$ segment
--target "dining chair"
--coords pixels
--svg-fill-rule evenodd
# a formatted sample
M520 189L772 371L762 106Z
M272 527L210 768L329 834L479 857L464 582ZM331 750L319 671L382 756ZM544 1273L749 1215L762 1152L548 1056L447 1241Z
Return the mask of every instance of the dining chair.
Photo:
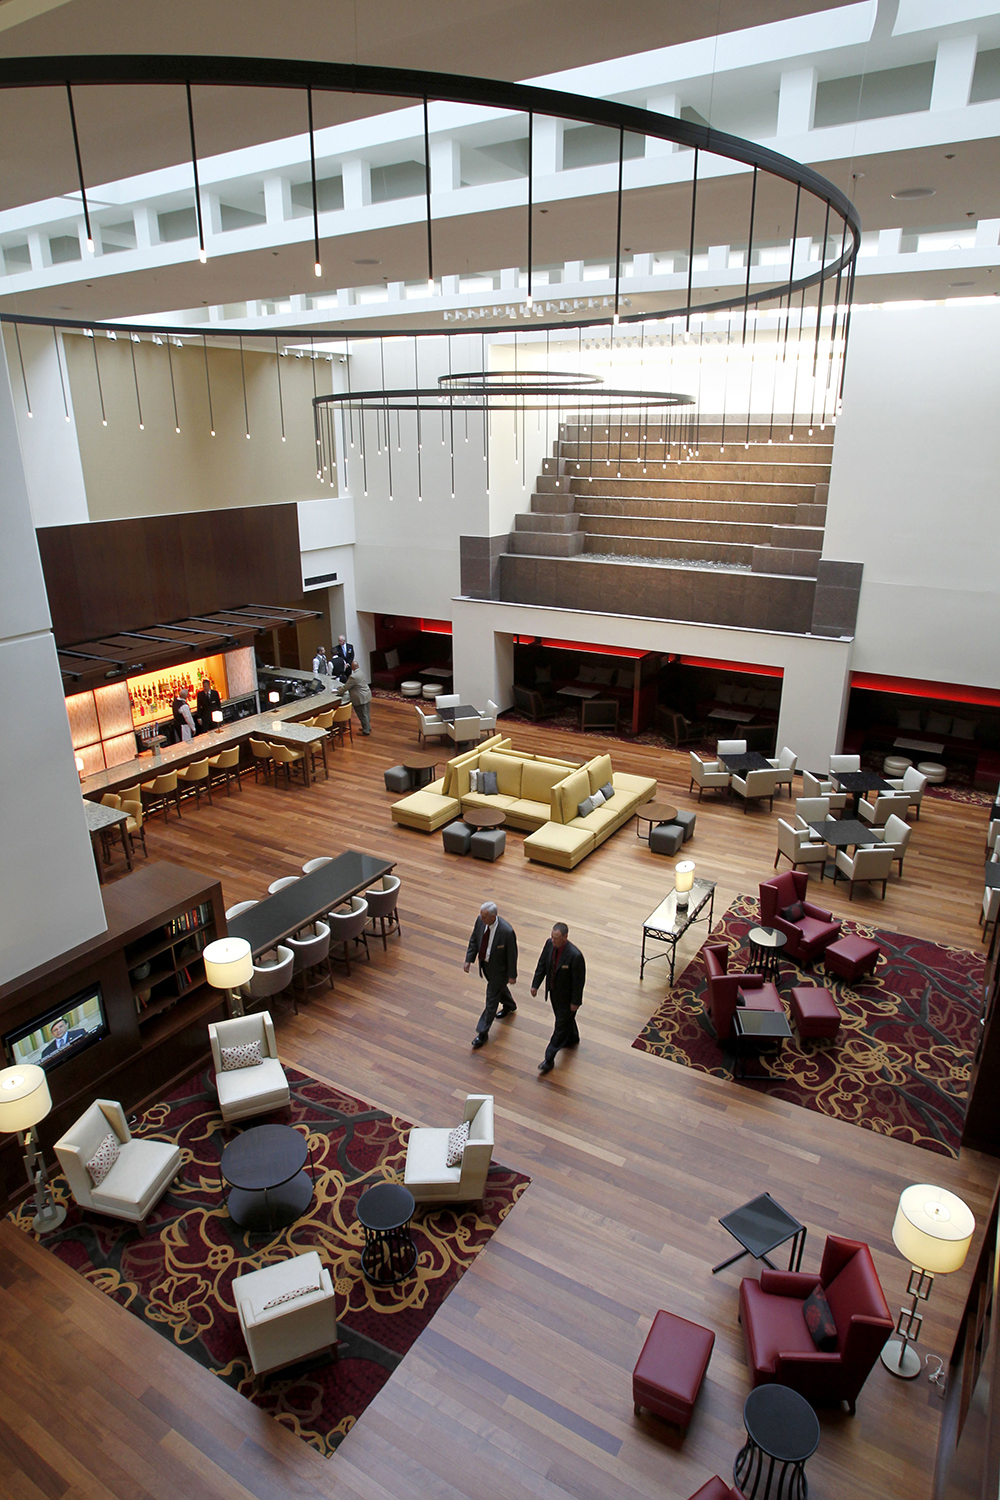
M783 855L789 859L794 870L801 865L819 867L822 882L827 855L826 845L808 828L798 829L779 817L778 821L777 848L773 868L777 868L779 858Z
M387 933L395 932L401 936L401 931L398 914L398 894L401 882L399 877L392 875L384 875L378 885L365 891L364 898L368 902L369 916L374 934L381 936L384 950L387 949Z
M861 820L870 824L874 827L883 827L890 816L897 816L905 819L909 805L909 799L907 793L879 793L874 804L866 798L859 799L858 811Z
M838 773L856 773L861 771L860 754L841 754L837 755L831 754L829 758L829 770L834 776Z
M177 777L184 782L189 789L187 796L194 795L196 799L196 806L200 804L200 796L203 790L207 793L209 804L212 805L210 770L210 758L206 757L178 770Z
M148 858L148 851L146 845L143 811L140 800L121 801L121 809L129 814L125 827L125 833L130 840L134 848L137 835L142 845L144 856Z
M872 829L872 836L894 850L894 860L898 862L900 878L903 872L903 861L913 829L904 818L896 814L890 814L883 828Z
M210 777L210 786L213 773L215 773L215 782L225 782L227 796L231 795L230 788L230 782L235 780L238 788L242 793L242 784L239 771L240 747L237 745L213 757L209 757Z
M777 785L787 785L789 798L792 794L793 779L797 765L797 754L786 747L782 747L777 758L764 757L768 760L768 764L778 772Z
M265 741L255 739L251 736L249 743L253 760L254 777L256 783L260 771L263 771L265 782L270 782L270 776L273 759L270 745ZM275 767L275 780L277 775Z
M709 789L728 791L731 774L718 760L706 761L695 752L689 752L690 776L689 793L697 784L698 790L698 800L700 801L704 790Z
M735 739L727 740L719 739L717 742L717 756L728 755L747 754L747 743L746 739Z
M326 917L331 929L331 950L343 946L343 959L348 977L350 974L350 944L363 945L369 962L370 958L365 930L368 921L369 909L367 901L356 896L350 899L350 910L346 912L340 911L330 911Z
M745 814L751 801L768 799L770 807L773 811L773 800L779 773L774 770L757 769L748 771L743 777L734 772L730 782L731 789L744 799L744 812Z
M294 972L295 956L292 950L282 942L273 950L260 955L254 962L252 976L249 982L241 987L242 995L253 1005L274 1000L290 991L292 1010L297 1015L297 1001L292 985Z
M268 887L268 895L274 895L288 886L297 882L301 877L296 875L280 878L272 882Z
M436 714L425 714L421 708L415 705L415 712L417 716L418 736L418 743L423 743L430 739L437 739L446 738L448 733L447 726Z
M259 900L247 900L237 903L226 910L225 914L227 921L231 920L239 915L243 912L259 904Z
M311 989L322 987L324 977L329 990L334 988L332 967L330 955L331 929L328 923L318 919L284 942L294 955L293 990L296 977L300 980L302 987L302 998L308 1000Z
M303 873L307 875L320 868L331 861L334 856L322 856L311 859L302 865Z
M458 719L447 725L449 736L457 746L472 741L479 741L480 721L478 716Z
M435 709L450 708L458 707L461 702L460 695L453 693L448 694L439 694L435 696Z
M837 791L832 781L826 778L814 776L811 772L804 769L802 773L803 787L803 795L807 798L825 797L829 799L830 811L835 812L841 811L846 808L848 794Z
M896 856L893 847L859 847L852 858L844 849L836 850L835 867L847 876L850 883L849 899L853 901L853 892L856 882L882 882L882 899L885 899L887 880Z
M275 764L275 783L277 787L278 768L283 767L285 771L287 784L291 787L291 772L293 768L299 771L302 775L303 785L307 784L306 776L305 751L280 744L269 743L268 747L270 755Z

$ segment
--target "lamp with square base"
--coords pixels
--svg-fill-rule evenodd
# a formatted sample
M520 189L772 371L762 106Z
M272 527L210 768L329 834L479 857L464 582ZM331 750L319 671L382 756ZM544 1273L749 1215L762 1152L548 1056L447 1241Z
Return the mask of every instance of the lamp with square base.
M919 1337L923 1317L917 1310L918 1303L929 1298L935 1275L958 1271L964 1263L975 1228L975 1218L965 1203L949 1191L926 1184L908 1186L901 1195L891 1235L896 1247L912 1264L906 1293L912 1298L910 1308L901 1308L896 1327L898 1338L888 1341L881 1352L882 1363L891 1374L904 1379L914 1379L921 1370L921 1359L911 1346Z
M36 1127L50 1112L52 1103L45 1071L34 1063L5 1068L0 1073L0 1132L21 1134L28 1180L34 1190L36 1211L32 1222L36 1233L46 1234L59 1227L66 1218L66 1209L54 1202L46 1181L46 1173Z

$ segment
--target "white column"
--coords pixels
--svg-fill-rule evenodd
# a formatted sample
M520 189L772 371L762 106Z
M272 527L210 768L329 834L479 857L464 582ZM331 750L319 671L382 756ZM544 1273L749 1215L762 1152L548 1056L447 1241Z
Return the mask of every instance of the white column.
M968 105L978 49L978 38L975 34L956 37L950 37L939 40L937 47L930 107L931 111L962 109Z
M32 272L39 272L51 266L51 254L48 236L31 230L28 234L28 244Z
M221 212L221 202L218 194L203 189L201 193L202 213L203 224L206 241L211 237L222 233Z
M877 252L879 256L888 255L899 255L901 251L901 241L902 231L900 227L880 230L878 234L878 248Z
M777 124L777 137L805 134L813 128L818 73L815 67L782 72L780 79Z
M18 710L0 715L0 764L3 787L3 838L8 857L0 863L0 983L11 981L107 929L90 839L85 822L60 675L19 446L10 381L5 364L0 362L0 527L5 542L0 551L0 696Z
M708 250L708 259L707 268L709 272L728 269L729 253L730 248L728 244L722 245L710 246Z
M358 158L349 158L342 163L342 175L345 210L356 210L371 204L371 168L369 162Z
M575 284L582 283L584 278L584 263L581 259L580 261L565 262L563 277L564 283L571 284Z
M149 248L160 243L158 217L155 211L145 204L133 209L133 221L135 230L137 250Z
M282 223L292 218L291 185L289 179L279 176L264 179L265 212L268 223Z
M502 269L500 273L500 290L516 290L519 286L520 269L515 267Z
M532 145L533 173L539 177L563 171L563 145L565 122L551 117L536 116L534 120Z
M1000 219L993 219L982 219L977 222L975 244L975 248L995 248L1000 240Z
M681 108L681 98L676 92L648 97L645 101L645 108L649 111L679 119ZM645 143L645 157L651 157L671 154L678 149L676 143L647 136Z
M434 194L454 191L461 186L461 157L459 140L452 138L437 139L430 142L431 168L431 187Z

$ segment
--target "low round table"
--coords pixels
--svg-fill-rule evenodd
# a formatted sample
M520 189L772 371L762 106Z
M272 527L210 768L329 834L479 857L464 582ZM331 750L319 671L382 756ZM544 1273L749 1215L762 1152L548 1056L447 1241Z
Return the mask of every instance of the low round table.
M410 1191L401 1185L382 1182L375 1185L362 1194L357 1206L357 1216L365 1232L365 1245L362 1255L362 1269L367 1280L376 1286L397 1285L411 1275L415 1267L418 1253L409 1226L415 1206L415 1201Z
M753 962L757 970L766 978L776 979L780 972L779 956L788 941L786 935L774 928L758 926L751 929L748 938Z
M220 1173L231 1189L227 1200L230 1216L237 1225L252 1232L273 1232L294 1223L308 1207L313 1195L313 1183L303 1168L311 1153L306 1136L293 1128L276 1123L243 1130L225 1149L220 1160Z
M433 774L427 776L422 773L429 772L433 773L442 758L440 754L415 752L406 756L402 762L405 769L414 774L418 788L433 779Z
M745 1401L743 1415L748 1439L735 1460L733 1471L734 1482L740 1490L758 1500L803 1500L808 1494L808 1482L805 1475L805 1462L816 1450L820 1437L820 1426L814 1410L801 1395L784 1385L766 1384L752 1390Z
M639 808L636 813L636 831L637 837L641 837L640 823L648 822L651 829L654 824L673 821L677 814L677 807L664 802L652 801Z
M462 810L461 817L466 824L478 829L497 828L505 822L505 812L501 809L474 807Z

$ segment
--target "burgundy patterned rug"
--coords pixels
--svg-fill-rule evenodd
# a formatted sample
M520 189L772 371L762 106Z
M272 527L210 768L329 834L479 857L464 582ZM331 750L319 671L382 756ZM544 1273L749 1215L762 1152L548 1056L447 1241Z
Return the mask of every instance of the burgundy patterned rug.
M531 1179L493 1163L482 1204L418 1208L411 1227L420 1254L414 1275L397 1288L375 1288L364 1279L359 1265L364 1236L355 1211L361 1192L379 1180L402 1181L409 1124L289 1067L291 1118L282 1110L273 1119L294 1126L309 1138L315 1165L315 1195L307 1213L275 1237L244 1232L231 1221L218 1185L223 1126L209 1072L196 1076L142 1116L132 1133L177 1141L183 1152L182 1175L150 1215L145 1236L135 1226L77 1208L63 1176L52 1180L54 1196L69 1209L64 1226L44 1240L46 1247L100 1289L324 1454L331 1454L379 1390L523 1192ZM313 1361L265 1378L257 1392L230 1290L234 1277L309 1250L318 1251L336 1289L340 1341L338 1362ZM23 1208L9 1217L30 1234L31 1210Z
M971 1060L976 1040L984 971L984 960L975 953L845 920L842 931L878 941L883 955L874 973L851 985L816 966L814 977L784 961L778 986L787 1007L791 987L814 982L831 990L841 1013L841 1029L835 1043L800 1042L796 1031L778 1052L766 1053L763 1064L778 1076L773 1082L741 1081L744 1086L947 1156L958 1157ZM717 1046L705 1002L707 979L702 954L695 957L632 1046L719 1077L731 1078L733 1055ZM712 939L729 941L734 971L750 967L746 934L759 921L757 897L738 896L714 930Z

